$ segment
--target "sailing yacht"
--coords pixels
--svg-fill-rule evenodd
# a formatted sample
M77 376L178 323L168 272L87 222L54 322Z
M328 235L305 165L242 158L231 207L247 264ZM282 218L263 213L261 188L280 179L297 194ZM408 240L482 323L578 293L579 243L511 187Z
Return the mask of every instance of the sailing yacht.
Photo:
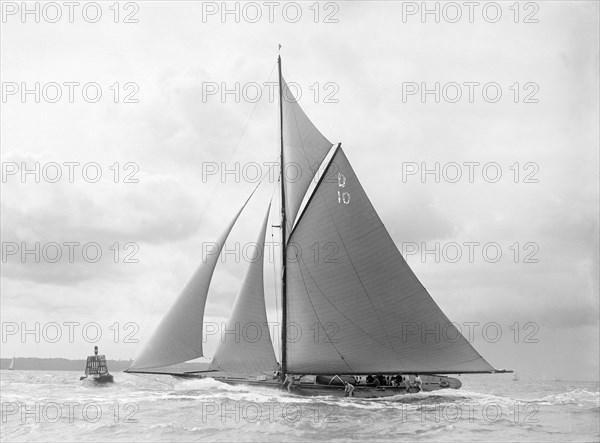
M14 355L10 362L8 369L9 370L14 370L15 359Z
M450 374L507 372L495 370L468 342L440 309L405 261L368 198L340 143L331 143L312 123L298 103L282 75L282 63L279 55L280 182L281 206L281 354L278 362L269 331L265 306L262 256L250 261L227 324L227 331L253 328L254 334L241 337L231 334L223 336L208 370L184 372L174 369L174 365L203 356L203 316L212 276L221 251L247 200L217 241L218 249L198 267L127 372L165 374L187 378L211 378L229 384L242 384L285 388L298 395L344 395L345 385L351 383L355 397L381 397L422 390L426 391L461 387L460 380L446 376ZM315 245L335 245L335 258L315 261L309 251ZM264 246L270 208L266 208L266 215L259 231L257 244ZM284 173L287 164L301 171L291 182Z

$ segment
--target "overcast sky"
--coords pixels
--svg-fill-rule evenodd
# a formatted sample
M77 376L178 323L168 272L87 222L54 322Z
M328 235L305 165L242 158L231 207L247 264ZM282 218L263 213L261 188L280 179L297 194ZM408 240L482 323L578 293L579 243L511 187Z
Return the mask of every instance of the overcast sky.
M278 153L278 108L264 83L277 81L277 45L281 42L284 76L301 90L300 105L331 143L340 142L389 232L419 278L450 319L464 327L474 322L473 345L496 368L510 368L532 378L597 379L599 355L598 122L598 3L570 2L480 3L471 11L462 3L427 3L431 10L439 9L439 24L434 14L421 15L421 2L381 2L279 3L271 12L265 3L237 4L240 14L221 15L222 2L145 2L121 4L118 18L108 2L100 5L102 16L94 23L97 10L81 2L70 21L68 6L40 8L40 24L34 14L22 15L20 3L4 2L1 29L2 265L1 288L2 356L84 358L95 345L82 337L82 326L95 321L103 332L98 344L109 358L130 359L142 343L126 343L125 334L144 342L202 258L202 243L214 241L254 187L254 161L265 174ZM217 270L205 313L207 321L225 321L246 268L231 255ZM254 241L276 181L267 179L231 236L232 244ZM269 314L275 322L274 268L271 260L264 269ZM83 245L98 243L103 257L93 264L93 244L82 257ZM34 253L22 256L23 246L33 249L40 243L39 264ZM224 162L231 171L238 163L239 174L220 175ZM34 329L37 321L41 331L21 337L22 327ZM61 245L62 257L54 264L54 243ZM78 242L70 264L67 242ZM33 170L38 165L41 173L22 176L23 166ZM68 162L79 162L70 182ZM67 323L76 322L72 344ZM55 322L61 325L62 336L55 340ZM439 246L440 256L421 253ZM214 339L205 348L209 358L214 351ZM265 86L258 101L256 84ZM63 175L53 184L57 169ZM93 184L97 169L103 175ZM115 264L115 242L120 250Z

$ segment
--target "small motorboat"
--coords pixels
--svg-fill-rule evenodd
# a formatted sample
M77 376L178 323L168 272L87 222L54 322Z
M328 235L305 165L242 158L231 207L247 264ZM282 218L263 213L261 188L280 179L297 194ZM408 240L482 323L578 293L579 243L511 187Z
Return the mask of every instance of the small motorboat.
M98 355L98 346L94 346L94 355L86 357L87 359L85 371L85 375L80 377L80 381L86 379L94 381L98 383L110 383L114 382L113 375L109 373L107 368L105 355Z

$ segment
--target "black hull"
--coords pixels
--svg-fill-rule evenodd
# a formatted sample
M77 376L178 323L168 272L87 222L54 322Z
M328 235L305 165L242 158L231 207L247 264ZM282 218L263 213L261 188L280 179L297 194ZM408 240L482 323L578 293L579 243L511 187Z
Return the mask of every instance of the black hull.
M80 377L80 381L82 380L86 380L93 381L100 384L107 383L112 383L114 382L114 378L112 374L105 374L103 375L89 376L85 376L85 375Z
M323 396L346 397L344 385L324 384L317 383L315 376L302 377L300 381L296 381L292 389L288 391L287 387L284 387L281 381L273 379L257 380L256 377L236 377L213 375L189 374L171 374L177 378L194 379L210 378L220 382L232 385L244 385L262 387L284 391L292 395L305 396ZM412 386L408 392L404 387L384 386L376 387L373 385L355 385L353 398L378 398L417 393L419 390L416 386ZM422 392L430 392L445 389L459 389L462 385L459 379L442 376L422 376L423 381L422 388Z

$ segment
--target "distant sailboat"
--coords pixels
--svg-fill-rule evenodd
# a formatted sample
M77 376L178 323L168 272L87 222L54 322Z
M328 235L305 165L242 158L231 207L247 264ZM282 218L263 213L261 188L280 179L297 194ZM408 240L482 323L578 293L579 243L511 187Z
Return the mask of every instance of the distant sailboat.
M380 397L418 390L430 390L461 387L461 381L440 374L508 372L495 370L462 335L441 310L404 260L362 187L340 143L333 144L324 137L304 113L282 76L279 56L280 171L282 260L281 297L281 357L278 365L267 323L264 295L262 255L250 262L227 324L227 332L253 326L252 339L228 333L222 340L207 371L181 372L167 367L203 356L203 316L212 276L226 239L252 195L242 205L217 242L217 253L208 256L197 269L127 372L169 374L180 377L210 377L229 384L241 383L282 388L292 383L294 392L303 395L344 395L344 384L351 382L356 397ZM332 245L336 253L332 260L313 260L311 253L315 245ZM264 247L269 211L268 207L256 243ZM291 182L284 173L286 165L292 165L301 172ZM423 382L414 386L417 373Z
M10 362L8 369L9 370L14 370L15 360L15 358L14 355Z
M514 373L514 375L512 379L514 382L515 380L515 382L520 380L518 373Z

